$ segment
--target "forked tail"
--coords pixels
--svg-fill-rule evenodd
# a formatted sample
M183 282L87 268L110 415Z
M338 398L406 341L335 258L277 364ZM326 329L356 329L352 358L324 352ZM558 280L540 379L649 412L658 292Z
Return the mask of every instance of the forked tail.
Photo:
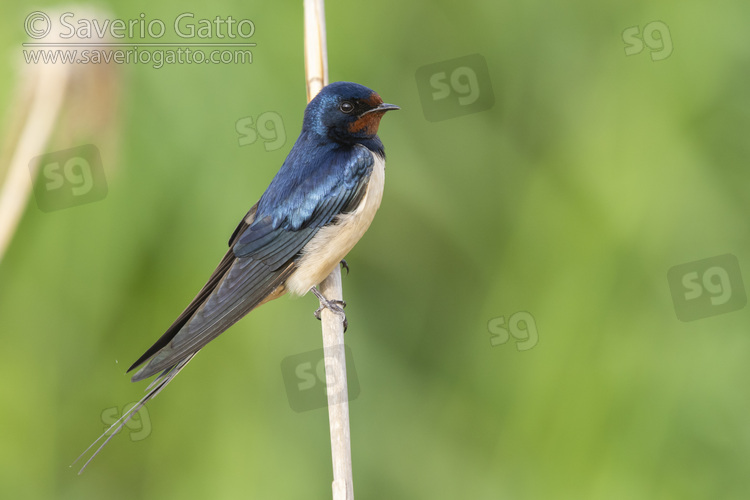
M152 381L146 389L148 393L136 404L125 413L106 430L70 465L71 467L81 460L96 444L106 437L103 443L99 446L88 460L83 465L78 473L80 475L90 463L109 442L116 434L118 434L127 423L138 411L165 388L197 353L190 354L190 356L164 371Z

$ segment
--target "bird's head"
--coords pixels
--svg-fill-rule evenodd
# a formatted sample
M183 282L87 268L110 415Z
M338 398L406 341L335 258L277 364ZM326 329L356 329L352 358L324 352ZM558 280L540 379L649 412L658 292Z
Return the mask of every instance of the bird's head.
M343 143L355 143L359 141L373 138L377 133L380 120L387 111L401 109L397 106L384 103L380 96L375 92L368 88L358 84L349 82L335 82L323 88L320 92L308 105L305 111L304 128L332 140Z

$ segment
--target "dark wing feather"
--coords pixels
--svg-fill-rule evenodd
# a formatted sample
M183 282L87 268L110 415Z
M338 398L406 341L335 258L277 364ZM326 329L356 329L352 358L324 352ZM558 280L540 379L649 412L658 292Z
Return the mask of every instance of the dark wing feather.
M235 257L230 248L210 277L207 282L186 308L166 331L142 356L129 367L128 371L132 370L141 364L161 349L167 345L214 290L219 282L228 271L235 259ZM238 225L231 237L229 243L231 247L237 238L250 224L254 218L257 207L257 202L250 210Z
M189 320L166 345L157 352L145 367L138 371L132 378L134 382L144 379L169 368L195 353L268 298L278 288L282 285L294 269L294 263L290 263L282 269L273 273L261 262L250 259L235 259L233 263L213 291L198 308Z

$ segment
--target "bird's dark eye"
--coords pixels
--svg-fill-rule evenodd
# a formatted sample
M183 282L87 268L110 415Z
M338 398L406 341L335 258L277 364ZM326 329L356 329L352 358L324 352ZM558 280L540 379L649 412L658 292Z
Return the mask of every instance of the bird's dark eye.
M343 101L340 105L339 107L342 112L347 114L352 112L354 108L354 106L351 102L347 101Z

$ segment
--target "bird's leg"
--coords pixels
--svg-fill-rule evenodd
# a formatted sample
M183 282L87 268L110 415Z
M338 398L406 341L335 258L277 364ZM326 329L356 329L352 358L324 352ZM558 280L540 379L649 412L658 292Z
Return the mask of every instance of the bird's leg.
M319 320L321 319L321 311L326 308L337 314L341 314L343 318L344 331L346 331L348 326L348 321L343 308L346 306L346 302L342 300L329 300L323 296L321 292L314 286L309 289L318 299L320 303L320 307L314 312L314 316Z
M343 258L340 262L340 264L345 270L346 268L347 276L348 276L350 270L346 260L344 259Z

